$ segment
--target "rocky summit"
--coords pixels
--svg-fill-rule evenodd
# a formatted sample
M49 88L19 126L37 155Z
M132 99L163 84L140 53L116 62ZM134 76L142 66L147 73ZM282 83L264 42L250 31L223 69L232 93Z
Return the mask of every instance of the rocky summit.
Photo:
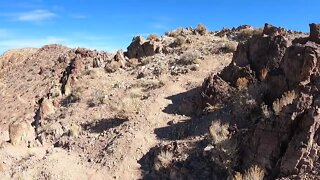
M194 28L180 28L167 32L162 36L151 34L147 38L140 36L134 37L127 49L111 53L83 48L70 48L55 44L40 48L18 49L5 52L0 58L0 99L2 103L0 107L0 179L182 179L233 179L237 180L298 179L320 179L320 24L312 23L308 34L266 24L261 29L246 25L235 28L225 28L220 31L209 31L202 23Z

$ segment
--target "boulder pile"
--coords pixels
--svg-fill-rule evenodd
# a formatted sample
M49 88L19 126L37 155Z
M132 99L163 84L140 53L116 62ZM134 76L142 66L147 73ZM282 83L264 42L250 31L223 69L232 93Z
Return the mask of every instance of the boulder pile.
M218 74L206 78L202 86L203 105L229 104L238 100L239 92L244 92L255 101L255 106L246 113L238 114L235 105L231 108L235 119L234 123L238 126L238 134L243 134L239 143L239 171L244 170L253 165L260 165L265 171L268 178L291 177L298 177L304 173L304 177L311 178L319 177L320 173L320 88L320 24L310 24L310 36L293 39L289 37L290 33L286 30L266 24L261 35L254 36L249 40L239 44L231 64ZM245 101L240 108L244 109L250 104Z

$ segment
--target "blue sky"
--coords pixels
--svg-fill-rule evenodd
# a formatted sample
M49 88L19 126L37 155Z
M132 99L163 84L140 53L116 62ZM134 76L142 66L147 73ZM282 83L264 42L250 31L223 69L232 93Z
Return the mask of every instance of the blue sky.
M233 27L244 24L248 24L258 27L262 26L266 22L279 26L296 30L304 31L308 31L308 23L313 22L320 23L320 0L270 0L266 1L242 0L218 0L163 0L159 1L117 0L112 1L102 0L3 0L0 4L0 53L12 48L31 47L40 47L46 44L57 43L73 47L78 47L78 46L107 51L114 51L121 48L124 49L129 45L133 36L138 35L146 36L147 34L154 33L161 35L166 31L174 29L178 27L195 27L198 23L202 23L212 30L217 30L223 27Z

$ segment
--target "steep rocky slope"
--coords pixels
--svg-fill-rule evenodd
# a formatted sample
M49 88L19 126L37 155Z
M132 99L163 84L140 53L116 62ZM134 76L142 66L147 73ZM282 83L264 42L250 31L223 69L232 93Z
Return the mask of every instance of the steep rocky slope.
M135 37L125 53L121 50L113 54L81 48L72 49L58 45L50 45L37 49L26 49L10 51L0 57L0 99L2 103L0 107L0 179L210 179L245 178L247 172L253 165L267 179L282 178L317 178L319 170L319 123L317 117L317 88L319 41L319 26L312 24L310 35L265 25L264 29L256 29L250 26L242 26L217 32L209 32L202 24L195 28L182 28L166 33L162 38L152 34L145 40L142 36Z

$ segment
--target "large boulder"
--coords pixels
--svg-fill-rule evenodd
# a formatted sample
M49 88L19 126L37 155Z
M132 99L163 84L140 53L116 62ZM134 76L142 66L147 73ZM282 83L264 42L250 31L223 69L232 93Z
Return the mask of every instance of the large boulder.
M31 124L26 121L15 121L9 125L9 136L11 144L15 146L26 146L35 139L35 132L31 125Z
M277 28L273 26L266 24L266 25L263 31L264 35L259 36L255 36L244 43L240 43L235 54L233 58L233 62L238 66L242 67L246 66L250 66L253 71L259 76L264 70L270 71L279 67L283 57L286 49L290 44L286 38L282 34L283 29Z
M143 37L139 36L135 37L134 36L132 43L128 46L127 50L126 55L129 59L135 58L139 59L143 57L156 55L156 53L160 53L162 51L162 47L160 43L160 42L157 41L152 39L148 41L145 41Z

